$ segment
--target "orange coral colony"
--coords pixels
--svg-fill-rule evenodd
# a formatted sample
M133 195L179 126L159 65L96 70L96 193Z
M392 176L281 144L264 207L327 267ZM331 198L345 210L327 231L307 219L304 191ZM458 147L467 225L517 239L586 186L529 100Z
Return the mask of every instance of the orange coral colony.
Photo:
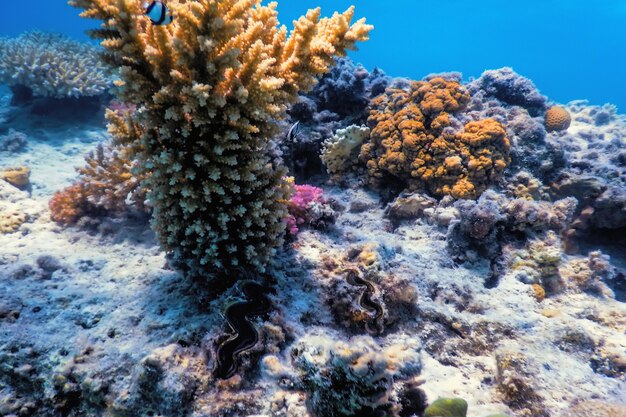
M371 102L368 123L372 129L370 141L361 148L360 159L365 162L373 185L380 186L389 175L403 181L410 190L425 190L437 196L450 195L456 198L470 199L478 197L503 171L510 161L509 155L510 145L505 129L501 124L491 119L468 122L462 130L455 129L453 125L454 114L464 111L471 98L468 90L457 82L438 77L426 81L413 82L408 90L391 88Z
M546 111L545 118L545 126L547 131L560 131L567 130L571 123L571 116L568 111L564 108L559 106L554 106Z

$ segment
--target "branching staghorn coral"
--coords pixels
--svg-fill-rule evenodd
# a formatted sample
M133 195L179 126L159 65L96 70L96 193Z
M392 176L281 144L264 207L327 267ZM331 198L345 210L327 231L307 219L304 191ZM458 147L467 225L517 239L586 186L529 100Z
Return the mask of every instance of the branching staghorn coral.
M281 184L284 169L271 163L268 153L270 139L279 132L278 120L284 118L287 105L296 101L298 92L311 89L319 76L327 71L335 56L342 55L358 41L366 40L372 27L360 20L350 26L354 9L320 20L320 9L311 10L295 22L295 28L288 37L286 27L278 27L275 1L263 7L259 0L231 0L169 1L168 6L176 19L167 26L152 26L138 2L129 0L71 0L70 4L85 9L81 16L103 20L101 28L92 32L93 37L102 39L107 61L120 69L120 98L124 102L138 106L139 125L143 126L139 171L146 175L145 183L154 212L153 224L162 245L171 256L172 262L193 275L204 275L215 268L247 266L262 270L282 238L285 226L287 194Z
M108 74L109 70L100 58L100 50L92 45L75 41L63 35L35 31L25 33L16 38L0 39L0 83L5 83L15 88L27 88L33 96L43 97L62 98L100 95L110 87L111 82Z
M470 93L457 82L439 77L435 77L425 81L411 83L409 90L391 88L372 101L368 123L372 129L370 141L361 148L360 159L366 163L374 185L382 185L389 176L399 179L411 190L425 189L436 196L451 195L456 198L477 198L487 186L500 176L509 162L510 145L504 127L493 119L467 122L464 127L453 115L464 110L470 100Z

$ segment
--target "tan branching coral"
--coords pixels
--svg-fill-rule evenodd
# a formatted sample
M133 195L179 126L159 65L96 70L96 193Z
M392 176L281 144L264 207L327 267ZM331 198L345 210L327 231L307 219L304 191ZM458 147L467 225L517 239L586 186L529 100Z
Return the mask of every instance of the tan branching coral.
M370 141L361 148L360 159L365 162L374 185L381 185L389 175L403 181L410 190L425 189L437 196L450 195L456 198L476 198L491 183L500 176L510 160L509 155L510 144L503 125L491 119L468 122L463 129L454 128L454 114L464 110L470 99L469 92L457 82L435 77L427 81L413 82L407 90L391 88L372 101L368 123L372 129Z
M99 144L96 149L86 156L86 165L77 169L80 178L70 186L56 193L50 201L51 218L57 222L66 225L74 223L82 217L99 211L122 212L129 208L129 204L137 210L149 211L145 204L146 190L141 184L143 178L142 174L133 172L133 168L137 163L137 156L140 149L138 139L141 135L141 128L133 119L134 113L131 109L114 111L108 110L106 115L109 122L109 132L112 138L104 144Z
M34 96L60 98L100 95L111 86L107 68L100 58L98 48L86 43L80 43L60 34L53 34L34 31L25 33L16 38L9 38L0 39L0 82L13 86L21 86L29 88Z
M84 9L82 16L102 20L101 28L92 32L93 36L102 40L108 62L120 68L120 97L123 102L138 106L138 122L143 127L139 171L147 177L145 182L154 211L153 225L163 246L172 256L172 261L192 275L204 275L216 268L246 266L262 269L281 241L285 226L287 196L280 185L284 169L273 164L269 156L269 140L279 131L278 121L284 117L287 105L296 101L298 92L310 89L338 56L355 47L357 41L366 40L372 27L360 20L351 25L354 9L320 20L320 9L311 10L295 22L295 26L289 37L286 28L278 26L276 2L263 6L260 0L172 0L167 3L174 17L173 23L163 26L152 25L143 12L140 2L132 0L71 0L70 4Z

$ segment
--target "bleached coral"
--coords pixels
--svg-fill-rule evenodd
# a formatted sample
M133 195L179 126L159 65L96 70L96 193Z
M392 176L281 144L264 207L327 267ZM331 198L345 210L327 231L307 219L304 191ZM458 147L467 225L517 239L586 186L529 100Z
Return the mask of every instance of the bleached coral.
M360 20L351 25L354 9L321 20L319 9L311 10L297 21L290 37L287 28L278 26L276 2L265 6L256 0L231 0L169 1L168 7L176 18L167 26L152 25L137 1L73 0L69 3L84 10L81 16L103 20L102 29L93 32L107 51L107 61L120 69L122 102L139 106L137 121L143 128L138 172L147 173L145 183L153 209L153 225L162 246L171 256L172 263L192 275L206 276L214 269L244 266L262 270L282 240L287 197L281 184L284 169L272 162L270 154L271 139L279 132L279 121L285 117L287 105L296 101L298 92L310 90L333 63L334 57L354 48L357 41L366 40L372 27Z
M347 416L379 410L389 409L393 403L391 397L394 382L410 377L420 372L421 366L419 352L416 348L403 344L392 344L382 347L373 339L367 336L357 336L347 341L341 341L328 334L310 334L303 337L293 348L292 355L295 366L300 372L301 380L309 394L309 403L318 417Z
M6 39L0 39L0 82L11 86L28 87L34 96L59 98L89 96L100 95L110 87L111 83L107 68L100 58L100 51L90 44L77 42L63 35L35 31L25 33L16 38Z
M370 129L364 126L352 125L344 129L337 130L333 136L324 141L321 157L322 161L330 174L338 174L349 169L354 164L357 162L360 148L365 140L369 137Z

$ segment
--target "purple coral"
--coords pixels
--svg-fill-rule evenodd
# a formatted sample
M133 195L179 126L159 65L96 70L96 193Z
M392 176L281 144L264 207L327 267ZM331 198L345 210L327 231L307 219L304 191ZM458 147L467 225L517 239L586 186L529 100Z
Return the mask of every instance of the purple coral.
M468 84L468 87L473 94L479 90L483 90L490 96L508 105L519 106L525 108L533 117L538 116L544 113L547 107L547 100L545 96L541 95L530 79L521 76L508 66L500 69L486 71L477 79Z

